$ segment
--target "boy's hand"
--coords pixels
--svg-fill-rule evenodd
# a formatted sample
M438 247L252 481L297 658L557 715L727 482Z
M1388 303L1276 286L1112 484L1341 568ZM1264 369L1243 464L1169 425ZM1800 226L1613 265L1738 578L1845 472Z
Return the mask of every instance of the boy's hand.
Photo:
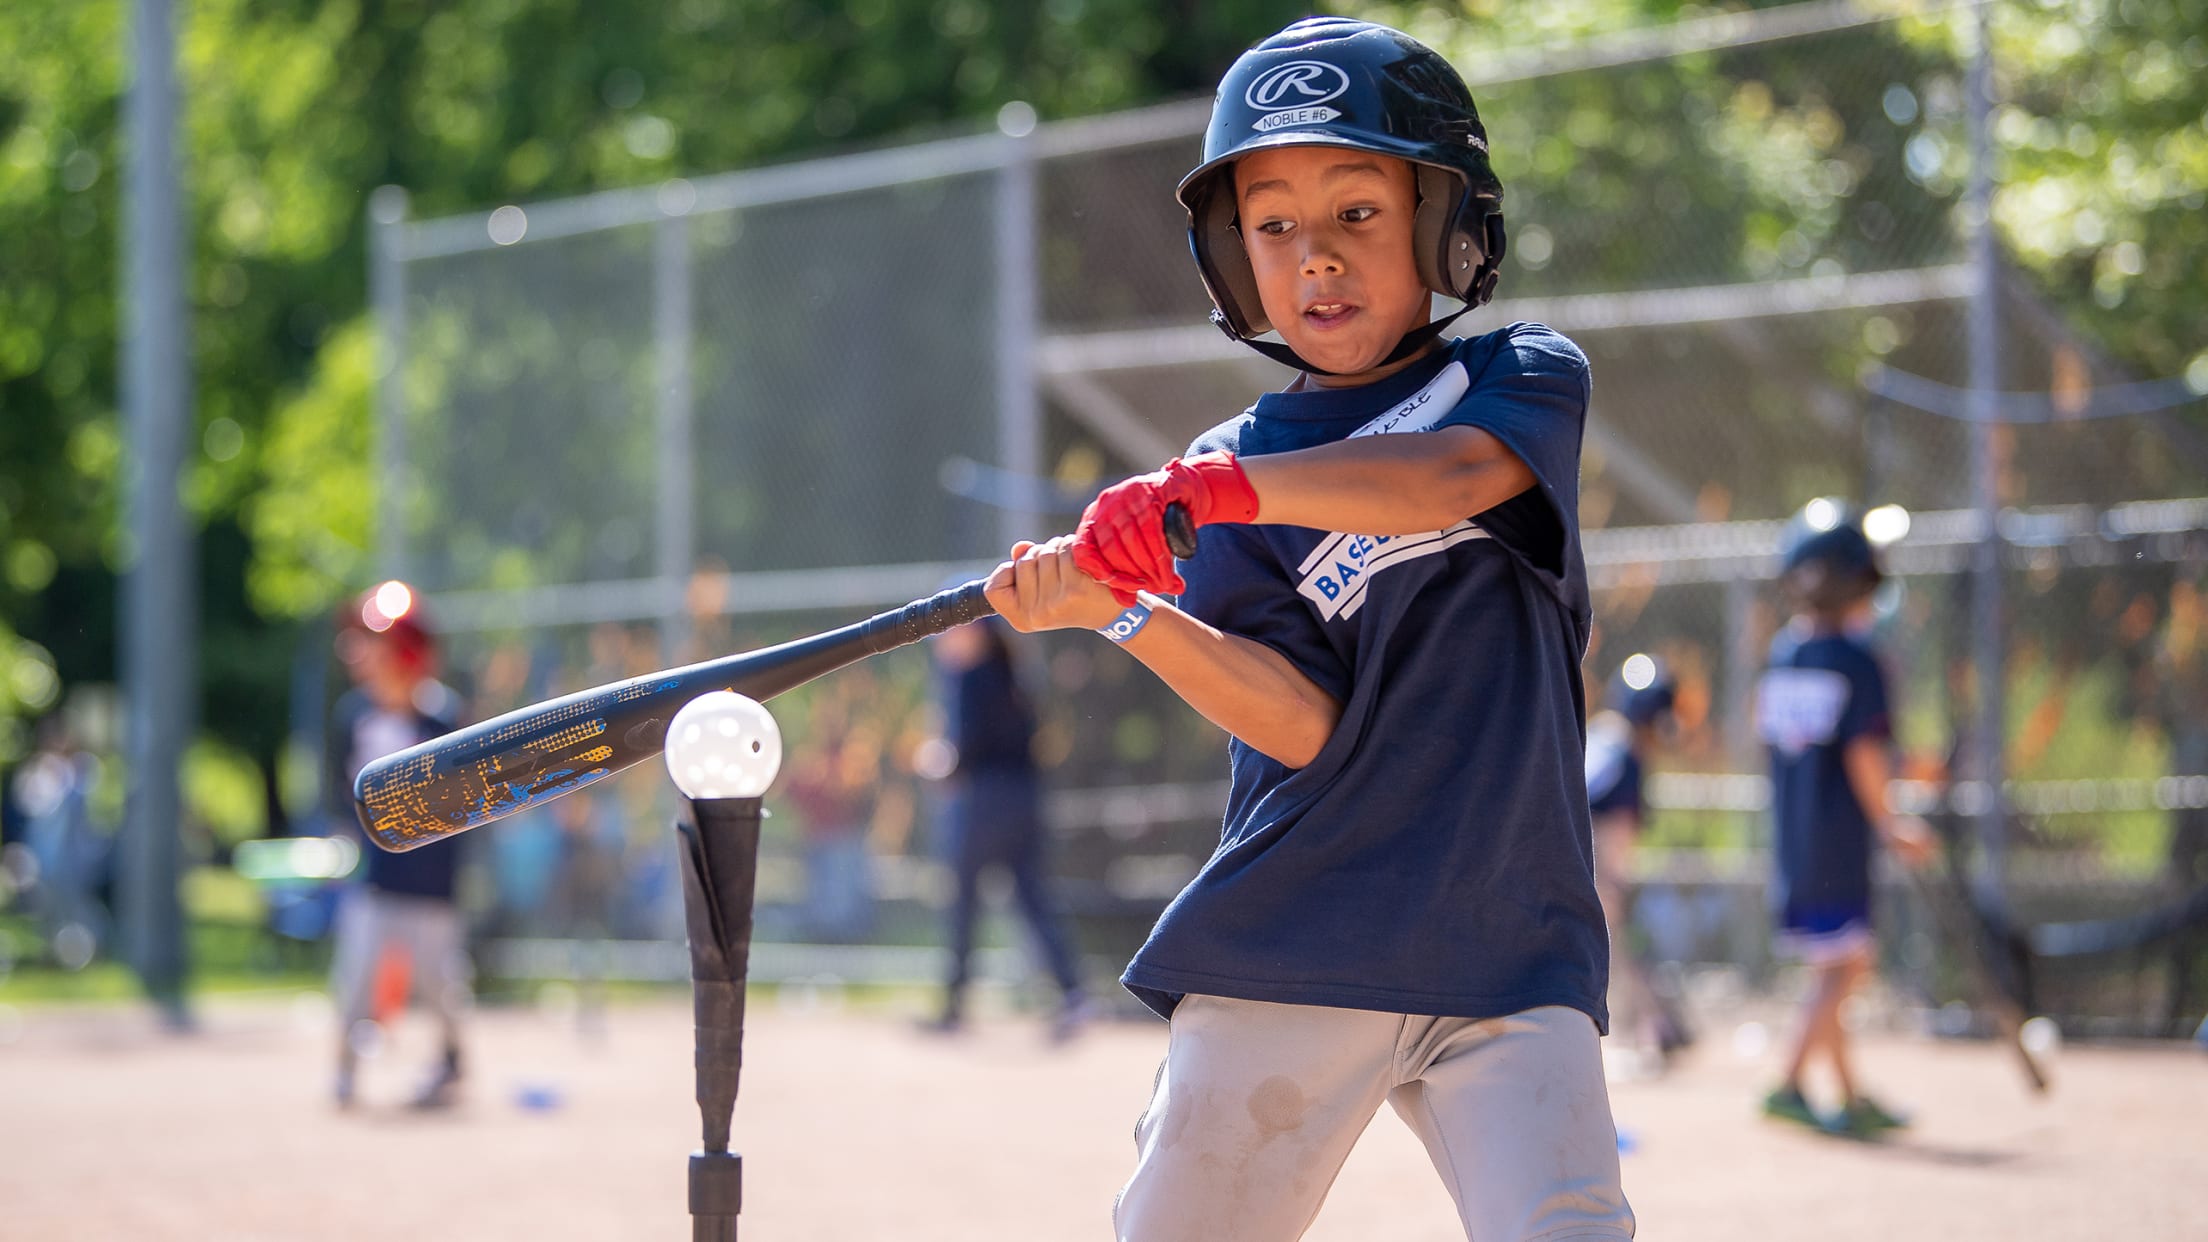
M1013 546L1010 561L1000 564L988 579L984 593L998 612L1014 629L1025 632L1067 628L1101 628L1117 618L1123 608L1113 592L1077 566L1073 550L1074 536L1063 534L1041 545L1023 541Z
M1197 526L1215 522L1250 522L1256 517L1259 499L1233 454L1221 451L1171 461L1160 471L1131 478L1106 489L1087 507L1075 533L1074 555L1083 572L1122 593L1142 590L1175 595L1186 589L1162 534L1164 512L1171 503L1181 503Z

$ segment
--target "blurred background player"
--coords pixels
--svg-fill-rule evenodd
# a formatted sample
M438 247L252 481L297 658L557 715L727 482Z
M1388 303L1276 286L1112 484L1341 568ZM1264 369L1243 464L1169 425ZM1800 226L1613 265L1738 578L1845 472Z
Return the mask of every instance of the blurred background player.
M606 976L613 932L613 916L621 881L621 861L618 850L620 820L588 789L554 801L548 811L557 831L558 854L544 905L549 925L574 945L572 964L576 987L576 1030L585 1041L598 1042L606 1037Z
M1656 988L1647 964L1633 946L1630 919L1636 877L1635 852L1644 824L1643 786L1647 761L1672 718L1678 683L1667 667L1647 654L1634 654L1623 663L1606 696L1607 708L1589 720L1585 769L1596 859L1595 875L1612 941L1610 1000L1613 1043L1630 1056L1635 1069L1656 1068L1691 1041L1684 1022Z
M1061 1004L1051 1024L1052 1039L1063 1040L1077 1032L1090 1010L1079 979L1074 949L1049 879L1040 779L1032 753L1036 717L1020 681L1003 623L990 618L954 629L936 638L932 647L939 673L947 738L954 751L945 821L956 887L947 922L949 958L943 1008L929 1026L944 1033L959 1030L964 1022L974 925L979 909L981 876L1001 867L1010 877L1016 901L1045 963L1061 991Z
M834 943L860 943L873 932L875 891L870 837L881 780L882 727L855 705L868 703L877 688L862 668L814 694L806 744L793 754L782 783L783 795L800 817L803 834L805 886L802 913L804 934L810 939Z
M1771 770L1776 872L1772 893L1781 950L1808 964L1814 977L1782 1081L1763 1101L1766 1115L1857 1137L1871 1137L1906 1124L1860 1089L1851 1064L1842 1007L1872 968L1871 878L1874 847L1883 842L1912 867L1930 859L1933 841L1924 824L1890 812L1886 793L1893 774L1890 701L1885 673L1868 640L1872 596L1884 577L1858 513L1843 501L1818 498L1791 521L1783 537L1780 588L1792 618L1776 637L1756 694L1757 732L1767 746ZM1811 1061L1820 1057L1829 1065L1839 1091L1839 1110L1821 1114L1807 1101L1802 1084Z
M341 1108L353 1104L360 1053L375 1038L382 981L401 970L441 1025L440 1061L411 1102L420 1108L449 1105L461 1076L461 1022L470 997L470 971L464 951L462 918L455 895L460 856L458 839L450 838L401 853L365 847L356 885L344 895L337 918L331 985L341 1024L335 1097ZM406 584L392 581L371 590L341 622L337 652L355 686L336 702L326 740L325 796L333 822L355 824L351 801L352 782L365 763L453 730L459 722L459 698L435 677L438 648L417 600Z
M21 845L0 849L0 879L26 890L28 909L35 921L39 937L57 963L74 972L92 961L95 949L109 941L110 918L99 891L109 874L113 839L96 825L91 800L99 775L98 759L79 743L65 714L57 711L42 719L35 730L36 747L14 774L10 801L22 818Z

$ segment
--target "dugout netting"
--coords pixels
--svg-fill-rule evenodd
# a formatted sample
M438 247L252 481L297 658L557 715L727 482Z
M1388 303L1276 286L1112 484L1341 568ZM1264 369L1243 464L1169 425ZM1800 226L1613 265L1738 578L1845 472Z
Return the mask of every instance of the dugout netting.
M1211 329L1171 187L1197 159L1205 101L1037 126L1011 108L998 132L439 220L407 221L386 197L373 250L388 365L380 392L384 559L431 591L482 713L680 658L768 642L912 597L992 560L1014 535L1062 529L1100 482L1151 467L1286 374ZM1404 20L1466 65L1491 133L1513 238L1497 305L1467 321L1476 331L1518 318L1551 322L1584 345L1597 376L1581 502L1599 626L1587 673L1598 689L1630 651L1658 651L1682 677L1680 728L1657 765L1650 874L1637 931L1661 957L1766 971L1760 895L1764 794L1744 704L1778 616L1767 587L1780 521L1812 495L1842 493L1911 510L1882 624L1895 667L1908 794L1963 810L1986 789L1946 780L1982 669L1969 646L1970 554L1987 533L1969 493L1970 425L1957 416L1976 272L1967 242L1966 6L1894 15L1824 1L1545 51L1489 55L1472 32L1414 6ZM1999 280L2000 389L2030 395L1997 430L2012 841L2001 874L2018 912L2093 918L2208 880L2208 502L2208 435L2195 405L2113 415L2102 396L2144 379L2099 342L2122 309L2008 266ZM1078 637L1027 642L1068 892L1100 957L1122 956L1147 919L1211 851L1224 766L1222 740L1130 663ZM927 728L925 655L904 651L777 703L795 760L833 730L862 738L843 775L861 794L778 808L762 873L762 931L804 940L811 819L858 818L875 854L871 943L925 943L942 878L928 860L933 795L913 755ZM2106 1030L2164 1026L2156 1005L2199 1014L2198 951L2108 971L2138 978L2071 1006ZM668 868L665 783L650 771L602 787L599 832L629 878ZM610 924L624 935L677 935L673 888L635 879ZM558 867L560 828L494 828L486 858L533 849L537 871ZM1908 935L1894 961L1929 996L1945 992L1939 945ZM500 925L518 936L560 936L560 922L518 886Z

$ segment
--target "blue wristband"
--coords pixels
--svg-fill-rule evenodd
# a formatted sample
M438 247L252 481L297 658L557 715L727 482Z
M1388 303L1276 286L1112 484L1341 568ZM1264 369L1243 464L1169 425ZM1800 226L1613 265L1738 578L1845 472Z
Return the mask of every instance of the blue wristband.
M1107 626L1101 627L1096 631L1116 643L1123 644L1145 627L1153 611L1147 603L1138 602L1125 610Z

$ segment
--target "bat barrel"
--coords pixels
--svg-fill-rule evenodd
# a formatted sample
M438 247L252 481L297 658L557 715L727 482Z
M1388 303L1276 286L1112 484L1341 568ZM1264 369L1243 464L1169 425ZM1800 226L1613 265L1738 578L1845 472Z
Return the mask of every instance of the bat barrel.
M724 688L763 701L861 659L918 641L993 613L979 579L851 625L764 649L613 683L520 709L364 765L354 785L355 810L373 842L389 851L412 849L565 795L657 755L675 711L700 694Z

